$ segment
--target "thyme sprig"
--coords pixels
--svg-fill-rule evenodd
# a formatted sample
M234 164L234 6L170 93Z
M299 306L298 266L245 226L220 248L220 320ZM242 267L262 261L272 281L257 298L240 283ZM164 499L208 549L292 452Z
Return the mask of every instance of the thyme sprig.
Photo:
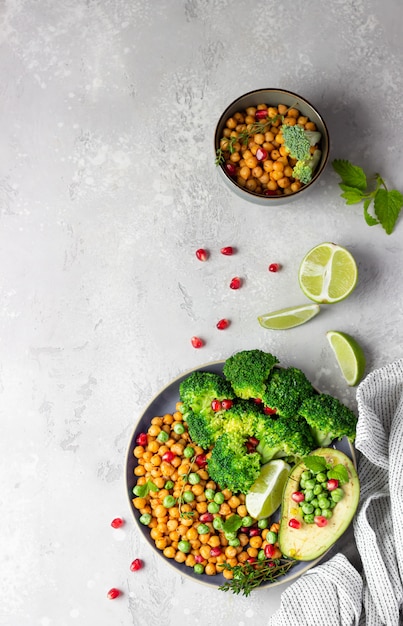
M218 588L223 591L231 591L235 594L241 594L248 597L251 591L259 586L264 582L273 582L278 578L285 575L298 561L284 558L272 560L268 559L255 563L247 563L233 566L225 562L219 565L224 569L229 570L233 572L233 578L226 581L226 582Z

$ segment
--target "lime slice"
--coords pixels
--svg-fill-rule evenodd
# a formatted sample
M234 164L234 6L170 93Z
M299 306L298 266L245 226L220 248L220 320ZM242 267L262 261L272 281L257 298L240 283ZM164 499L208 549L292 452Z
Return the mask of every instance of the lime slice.
M354 386L358 384L363 377L366 365L366 359L363 351L361 347L355 339L346 333L331 330L325 334L335 354L338 364L345 379L349 386Z
M277 510L281 503L284 486L287 480L291 466L281 459L275 459L263 465L259 476L250 489L250 491L246 494L245 503L249 515L256 519L262 519L270 516Z
M357 283L358 273L356 262L350 252L343 247L333 243L325 242L311 249L302 260L299 270L299 283L302 290L307 297L318 303L330 304L338 302L346 298L354 289Z
M258 320L261 326L267 329L278 330L285 330L302 324L308 321L319 313L320 309L319 304L307 304L303 305L285 308L273 312L258 316Z

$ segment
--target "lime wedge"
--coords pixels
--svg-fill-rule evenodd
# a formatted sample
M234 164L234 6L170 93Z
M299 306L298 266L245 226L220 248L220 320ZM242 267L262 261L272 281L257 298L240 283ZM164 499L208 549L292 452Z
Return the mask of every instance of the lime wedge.
M349 386L356 386L363 377L366 365L366 359L363 350L356 340L348 334L343 332L330 330L325 334L335 354L339 366L346 381Z
M319 313L320 309L319 304L306 304L298 306L289 307L258 316L258 320L261 326L267 329L278 330L285 330L302 324L308 321Z
M262 519L270 516L277 510L281 503L284 486L287 480L291 466L281 459L275 459L263 465L259 476L250 489L250 491L246 494L245 503L249 515L256 519Z
M351 253L342 246L330 242L326 242L316 246L307 253L301 263L299 270L299 284L304 294L314 302L326 304L336 303L346 298L355 288L358 277L358 271L356 263Z

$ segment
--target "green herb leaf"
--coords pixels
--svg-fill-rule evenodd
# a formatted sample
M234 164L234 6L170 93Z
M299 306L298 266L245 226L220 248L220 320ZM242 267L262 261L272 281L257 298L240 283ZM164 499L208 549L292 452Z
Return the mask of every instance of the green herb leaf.
M326 470L326 461L324 457L314 455L305 457L304 456L303 461L306 467L314 473L318 473Z
M388 191L385 189L378 189L376 193L375 192L374 205L375 213L387 234L391 234L398 218L400 211L403 205L403 196L399 191L395 190Z
M328 471L328 477L331 478L338 480L339 484L344 485L342 484L346 484L349 480L349 476L347 468L342 464L336 464L332 469Z
M351 204L355 204L361 202L363 199L363 192L359 189L340 183L339 186L345 192L340 195L346 200L346 204L350 205Z
M139 497L146 497L150 491L155 491L153 492L159 491L159 488L150 480L149 480L143 485L137 486L136 489L136 495Z
M267 559L256 563L248 563L233 566L226 562L219 564L219 567L233 572L233 578L227 581L218 588L222 591L231 591L235 594L241 594L248 597L252 591L264 582L273 582L278 578L285 575L298 561L291 559L278 559L272 560Z
M227 533L232 532L237 532L242 525L242 519L239 515L235 514L227 518L223 523L222 528L223 532Z
M368 225L371 226L379 224L379 220L378 220L369 213L368 209L372 201L372 198L365 200L364 205L364 217Z
M367 179L365 173L361 167L352 165L348 160L337 159L332 162L333 167L336 172L341 178L343 183L349 187L359 189L357 190L365 191L367 187Z

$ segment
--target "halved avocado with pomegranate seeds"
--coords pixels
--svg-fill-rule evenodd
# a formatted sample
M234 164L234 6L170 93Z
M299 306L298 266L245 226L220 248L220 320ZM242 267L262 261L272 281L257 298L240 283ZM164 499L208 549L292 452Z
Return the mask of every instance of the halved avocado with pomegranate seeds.
M323 457L326 463L334 467L341 464L346 468L349 480L342 485L344 496L332 509L332 515L323 526L319 526L315 523L308 523L304 521L301 509L292 497L292 494L300 489L301 474L308 469L304 460L295 466L290 475L284 488L281 511L280 527L278 536L279 546L283 555L301 561L311 561L321 556L337 541L350 525L358 506L360 491L359 479L353 463L349 457L341 451L330 448L319 448L312 452L309 456Z

